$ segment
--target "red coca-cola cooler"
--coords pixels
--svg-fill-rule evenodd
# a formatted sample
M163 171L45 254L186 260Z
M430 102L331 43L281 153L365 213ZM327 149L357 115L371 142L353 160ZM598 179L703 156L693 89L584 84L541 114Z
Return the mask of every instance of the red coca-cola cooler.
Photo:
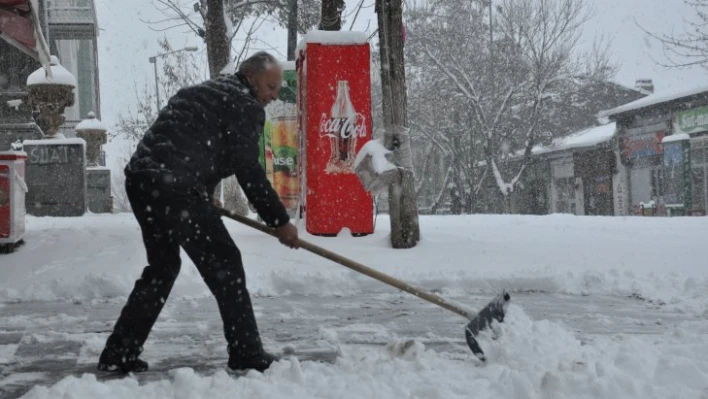
M357 153L365 143L371 139L371 111L370 46L364 32L347 32L311 31L304 36L297 48L298 104L299 162L301 182L301 202L304 212L306 230L309 234L328 236L337 235L344 227L356 236L370 234L374 231L373 208L373 198L363 187L354 170L354 163Z
M26 153L19 151L10 151L6 152L0 152L0 253L5 252L13 252L18 243L22 242L25 232L25 196L27 189L24 178L25 174L25 161L27 157Z

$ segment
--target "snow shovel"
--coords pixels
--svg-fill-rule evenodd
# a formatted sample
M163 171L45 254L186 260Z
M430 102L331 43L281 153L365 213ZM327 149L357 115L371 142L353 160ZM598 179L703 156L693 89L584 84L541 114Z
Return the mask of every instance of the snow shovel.
M478 313L471 312L434 294L423 289L409 284L359 263L299 238L298 243L301 248L330 260L389 285L404 291L455 313L470 320L465 329L466 342L476 357L485 363L486 357L478 342L477 337L479 332L491 326L493 320L503 322L507 305L510 300L510 295L505 291L499 294ZM273 229L249 218L231 212L221 207L217 207L221 215L254 228L270 235L275 236Z

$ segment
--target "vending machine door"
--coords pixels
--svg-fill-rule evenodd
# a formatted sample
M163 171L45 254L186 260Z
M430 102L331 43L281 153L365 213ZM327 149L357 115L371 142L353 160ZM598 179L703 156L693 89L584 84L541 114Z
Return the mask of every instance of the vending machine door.
M312 235L336 235L347 228L353 235L373 234L373 199L360 182L354 170L354 163L358 152L371 138L372 128L371 117L370 44L335 45L324 43L306 43L304 55L306 60L303 66L306 70L299 77L307 76L303 89L305 120L305 178L306 230Z

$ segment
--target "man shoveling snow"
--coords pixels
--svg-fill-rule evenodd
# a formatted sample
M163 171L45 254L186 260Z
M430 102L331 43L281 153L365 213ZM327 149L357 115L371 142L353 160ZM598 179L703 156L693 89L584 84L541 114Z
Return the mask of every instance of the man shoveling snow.
M298 248L298 230L289 220L289 216L258 162L258 138L265 121L264 106L276 99L282 84L282 70L275 58L263 51L245 60L236 74L219 77L194 86L181 89L160 112L156 121L146 133L125 169L127 194L134 214L141 228L148 264L135 284L99 359L98 369L105 371L140 372L148 369L148 364L139 358L144 344L168 297L180 269L180 246L188 253L216 300L222 318L229 356L228 367L235 370L255 369L261 371L266 370L277 357L264 351L246 283L240 252L227 231L216 208L212 194L221 180L235 174L248 199L265 223L273 229L280 242L292 248Z

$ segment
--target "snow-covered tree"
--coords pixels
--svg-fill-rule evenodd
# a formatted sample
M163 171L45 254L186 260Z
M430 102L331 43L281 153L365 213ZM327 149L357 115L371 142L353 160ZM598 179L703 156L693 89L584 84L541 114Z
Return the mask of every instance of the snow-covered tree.
M418 218L412 148L408 118L407 86L405 69L402 12L402 0L377 0L375 4L378 21L379 54L382 96L382 104L384 135L384 146L394 153L393 159L401 178L389 186L388 199L391 228L391 243L393 248L414 248L420 239L420 230Z
M421 131L447 159L452 159L445 173L452 194L469 197L479 190L481 177L493 179L508 212L511 208L511 197L531 159L531 150L544 132L540 127L549 117L552 105L560 99L559 95L575 88L574 84L584 65L579 61L577 44L581 26L589 17L583 0L499 0L490 18L489 3L440 0L430 2L409 11L410 56L413 63L422 67L416 72L424 81L430 82L441 101L437 104L446 104L449 110L436 118L431 115L435 107L435 101L427 101L430 119L417 118L415 124L428 127Z
M242 54L247 53L249 48L254 44L263 45L274 50L274 46L257 38L254 34L266 20L287 28L288 39L288 60L293 58L298 33L304 33L313 27L319 22L321 0L218 0L223 6L216 5L211 9L217 12L211 15L218 15L218 8L223 8L231 48L235 51L234 62L238 63ZM161 21L152 22L162 29L187 26L199 37L206 39L209 21L209 3L216 0L199 0L194 3L184 2L177 0L155 0L166 18ZM237 33L245 34L245 40L234 41Z

